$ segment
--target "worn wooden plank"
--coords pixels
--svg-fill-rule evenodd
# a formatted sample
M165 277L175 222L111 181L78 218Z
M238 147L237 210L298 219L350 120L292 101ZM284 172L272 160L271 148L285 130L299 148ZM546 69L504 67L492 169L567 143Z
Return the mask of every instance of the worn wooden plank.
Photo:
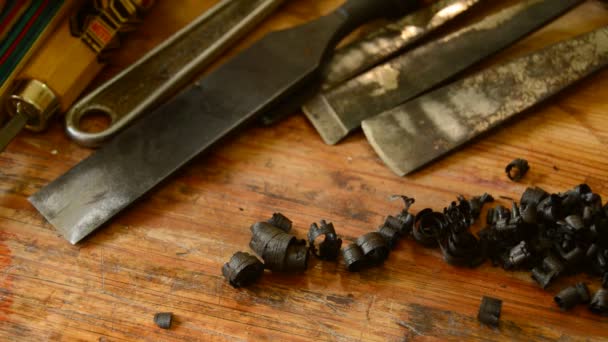
M67 244L25 199L91 153L67 140L58 121L44 134L23 133L0 156L0 335L2 340L166 340L418 340L487 340L608 339L608 321L580 307L563 314L551 300L558 288L572 283L576 278L564 278L547 291L540 290L525 272L505 272L487 264L475 270L457 268L444 264L439 251L422 248L411 241L402 241L383 267L353 274L346 272L341 264L313 260L306 274L288 275L266 273L259 283L247 289L233 290L221 276L220 267L237 250L248 250L249 225L280 210L294 221L296 234L304 238L309 224L323 218L331 220L346 241L376 228L387 214L398 212L400 204L387 199L397 192L418 198L414 210L443 207L460 194L471 196L485 192L517 198L526 186L537 185L552 191L562 191L585 181L604 197L608 196L608 103L608 72L602 72L557 98L409 177L397 178L382 163L358 132L336 147L325 146L303 115L296 115L272 127L253 126L196 161L77 247ZM216 2L186 0L176 7L174 2L160 0L140 32L131 35L97 83L107 79ZM608 22L605 6L598 1L589 2L495 58L500 61ZM340 0L318 1L292 0L229 54L233 54L269 30L291 26L331 10ZM475 319L482 295L496 296L504 300L501 327L495 330L481 325ZM533 168L521 183L512 183L504 176L504 166L515 157L527 158ZM159 329L151 322L154 312L174 311L177 322L169 332ZM598 289L598 280L581 276L593 290Z

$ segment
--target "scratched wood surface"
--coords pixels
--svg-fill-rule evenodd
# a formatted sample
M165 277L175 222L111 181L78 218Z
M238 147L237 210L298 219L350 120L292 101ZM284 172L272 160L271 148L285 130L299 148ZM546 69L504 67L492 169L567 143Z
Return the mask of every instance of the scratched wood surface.
M247 289L232 289L221 276L220 268L236 250L248 251L249 226L279 210L295 221L295 234L304 238L309 224L323 218L331 220L346 242L376 228L387 214L400 211L400 204L387 199L395 193L416 197L414 212L426 207L441 209L459 194L470 196L485 192L517 198L526 186L537 185L551 191L561 191L583 182L608 198L608 72L602 72L558 97L421 171L402 179L388 171L359 132L335 147L325 146L301 113L271 127L253 126L197 160L78 246L69 245L27 202L28 197L91 153L66 139L59 120L44 134L23 133L0 157L0 340L18 341L63 340L111 341L130 340L427 340L608 340L608 318L595 316L583 306L561 313L551 299L558 289L574 282L574 278L562 279L543 292L525 272L506 272L487 263L476 269L455 268L444 263L438 250L425 249L408 240L400 242L383 267L348 274L341 263L312 261L306 274L265 274L259 283ZM132 35L97 82L110 77L216 2L188 0L179 2L159 1L140 32ZM598 1L590 1L500 56L500 60L608 23L607 8ZM292 0L241 44L246 46L267 31L297 24L334 8L340 0ZM505 301L499 329L480 326L475 317L483 295L499 297ZM521 183L510 182L504 175L504 166L515 157L528 158L533 168ZM176 321L171 330L161 330L152 323L153 314L162 311L174 312ZM580 275L594 291L599 287L599 280Z

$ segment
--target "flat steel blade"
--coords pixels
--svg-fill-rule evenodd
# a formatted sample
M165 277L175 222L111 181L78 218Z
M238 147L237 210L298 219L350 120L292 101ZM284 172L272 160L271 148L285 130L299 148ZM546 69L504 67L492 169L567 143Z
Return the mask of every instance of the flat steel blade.
M327 144L336 144L350 132L358 128L363 120L388 110L433 88L467 69L476 63L505 48L579 4L583 0L528 0L503 10L475 24L415 49L375 67L349 81L313 97L302 109Z
M500 66L486 69L472 76L442 88L397 107L373 118L363 121L362 126L365 135L382 160L397 174L403 176L438 158L483 133L552 96L577 81L607 66L608 62L608 25L595 31L559 43L527 56L516 59Z
M389 14L401 7L405 11L414 6L413 1L391 0L348 0L343 6L326 16L292 29L271 33L224 64L187 90L122 132L106 145L53 182L29 198L30 202L72 243L76 243L194 158L284 98L305 85L317 75L322 63L338 41L353 29L371 19Z

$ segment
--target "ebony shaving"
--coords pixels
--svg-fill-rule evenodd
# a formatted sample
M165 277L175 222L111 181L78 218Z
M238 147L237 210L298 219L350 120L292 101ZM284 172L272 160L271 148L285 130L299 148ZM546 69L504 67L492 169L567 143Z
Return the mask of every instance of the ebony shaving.
M160 313L156 313L154 316L154 321L157 326L163 329L170 329L172 322L173 314L170 312L164 312Z
M563 310L568 310L579 304L588 303L590 300L590 295L588 287L583 283L577 283L576 285L568 287L560 291L554 298L554 300L559 307Z
M562 274L565 269L565 265L558 257L553 254L550 254L543 259L539 266L532 268L531 273L531 277L537 282L540 287L544 289L555 279Z
M292 226L292 221L287 218L287 217L280 213L274 213L273 215L267 222L272 225L282 230L286 233L290 233Z
M305 240L299 240L293 235L287 233L283 230L266 222L258 222L251 226L252 237L250 244L251 249L261 256L264 261L265 268L274 271L303 271L307 269L308 255L308 250Z
M445 261L451 265L465 267L477 267L488 259L507 270L529 270L533 279L543 289L548 288L558 277L584 272L601 278L605 288L608 274L608 205L602 206L602 198L584 183L566 192L551 194L538 187L525 189L519 202L512 201L510 208L500 205L488 209L484 228L475 234L471 230L473 223L479 219L483 206L494 201L493 197L487 194L469 199L460 196L441 211L426 208L413 215L409 210L414 201L402 195L407 207L398 215L388 217L377 232L366 234L343 250L345 264L350 271L358 271L365 267L381 264L401 238L410 235L419 244L428 248L439 248ZM555 297L556 303L564 310L589 301L589 293L586 285L580 283L558 293ZM600 312L606 298L600 297L595 312ZM380 242L380 236L384 237L385 247Z
M582 271L601 277L608 271L608 218L606 210L602 205L600 196L592 192L589 186L583 184L563 193L550 194L539 188L529 188L525 190L518 206L514 201L511 210L498 206L488 212L488 226L479 233L480 238L487 247L487 255L496 265L500 265L506 269L531 269L533 279L544 289L561 275L578 273Z
M232 286L236 288L249 286L257 281L262 275L265 269L282 272L301 272L306 270L308 266L309 251L324 260L335 260L339 255L342 241L338 236L332 223L321 220L319 224L313 223L308 234L309 246L306 245L306 240L298 239L291 233L293 222L281 213L274 213L271 219L264 222L257 222L251 226L252 237L249 244L250 248L263 259L263 263L254 256L244 252L238 252L233 255L229 262L223 266L222 273ZM316 245L316 242L320 236L324 236L324 240Z
M460 196L441 211L425 208L414 215L410 210L415 200L406 196L396 196L404 201L404 207L397 215L388 215L378 230L362 235L342 249L345 267L352 272L383 264L401 239L411 236L419 244L428 248L439 248L445 261L451 265L463 267L477 267L488 259L507 270L527 270L542 289L548 288L558 277L585 272L601 279L603 287L591 298L587 285L582 282L562 290L553 297L556 303L563 311L587 302L591 311L603 315L607 314L608 299L606 287L608 282L608 204L603 207L601 197L584 183L565 192L551 194L538 187L526 188L517 204L513 199L509 209L501 204L488 209L483 229L474 234L471 227L479 219L484 205L495 201L491 195L486 194L468 199ZM305 240L300 240L290 233L292 222L280 213L275 213L269 221L255 223L251 228L253 235L249 245L264 261L264 268L274 271L306 271L309 252L324 260L337 260L342 243L335 231L334 225L323 220L312 224L308 233L308 248ZM246 253L237 253L224 267L224 275L234 287L249 285L254 276L262 273L259 261ZM501 301L485 297L479 315L480 321L495 327L498 323Z
M224 264L222 269L222 273L232 286L236 288L243 287L250 285L257 281L260 278L264 271L264 265L255 256L242 252L237 252L232 257L228 263Z
M308 240L311 252L320 259L325 260L335 260L339 256L342 243L341 239L337 237L333 223L328 223L324 220L321 220L319 224L315 223L312 224L308 233ZM317 245L315 243L316 239L321 236L324 236L323 241Z
M363 253L368 262L372 265L378 265L383 263L387 258L390 250L387 242L383 236L378 232L371 232L357 238L356 243Z
M356 243L352 243L344 248L342 251L345 265L348 270L352 272L356 272L359 271L365 267L368 266L366 258L361 249Z
M441 212L435 211L429 208L423 209L415 216L413 232L412 233L414 240L423 246L431 248L437 247L441 249L445 261L452 265L474 267L480 265L486 258L486 246L471 231L472 224L479 218L483 205L494 201L492 196L485 194L468 200L462 196L458 196L458 201L453 202Z
M529 170L530 168L527 160L523 159L515 159L510 163L506 166L505 171L509 179L513 181L518 181L522 179Z
M384 223L380 226L376 232L371 232L358 237L355 242L349 245L342 250L345 265L349 271L354 272L362 270L363 268L380 265L387 259L390 252L401 238L410 234L414 225L415 217L408 211L415 200L406 196L395 196L395 198L401 198L404 203L404 208L395 216L390 215L386 218Z
M588 308L594 313L605 316L608 316L608 290L604 289L600 289L594 295Z
M478 314L478 320L483 323L490 326L494 327L498 326L501 312L502 304L502 300L490 297L484 296L481 303Z

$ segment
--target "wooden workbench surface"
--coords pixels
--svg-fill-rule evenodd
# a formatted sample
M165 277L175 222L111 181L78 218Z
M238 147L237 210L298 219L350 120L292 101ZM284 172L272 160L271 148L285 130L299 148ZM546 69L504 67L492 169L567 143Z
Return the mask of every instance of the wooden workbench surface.
M115 341L137 339L170 341L175 340L407 340L430 339L483 340L608 339L608 318L593 315L583 306L562 313L552 300L559 288L572 284L575 278L562 279L543 292L525 272L506 272L487 263L477 269L455 268L444 263L438 250L424 249L410 240L400 242L383 267L348 274L341 263L312 261L307 273L288 275L266 273L258 284L246 289L232 289L221 275L221 267L235 251L249 251L250 225L280 211L293 220L297 236L304 237L311 222L330 219L346 243L376 228L387 214L399 212L401 203L387 200L395 193L416 197L415 211L428 207L441 209L460 194L471 196L484 193L517 198L527 186L537 185L555 193L584 182L608 199L608 72L601 72L551 101L421 171L404 178L396 177L379 159L359 131L337 146L326 146L301 113L271 127L253 126L200 158L82 243L72 247L26 200L31 195L91 153L69 141L57 120L45 134L23 133L0 157L0 340L83 340ZM98 81L109 78L217 1L158 1L140 32L131 35ZM598 1L590 1L497 57L502 59L608 23L607 8ZM241 45L247 45L269 30L291 26L327 12L342 0L291 0ZM475 319L483 295L504 299L500 328L486 328ZM529 159L532 171L519 183L510 182L504 175L504 166L517 157ZM154 312L173 311L176 321L171 330L157 329L152 320ZM599 280L582 275L576 278L588 282L593 292L599 287Z

